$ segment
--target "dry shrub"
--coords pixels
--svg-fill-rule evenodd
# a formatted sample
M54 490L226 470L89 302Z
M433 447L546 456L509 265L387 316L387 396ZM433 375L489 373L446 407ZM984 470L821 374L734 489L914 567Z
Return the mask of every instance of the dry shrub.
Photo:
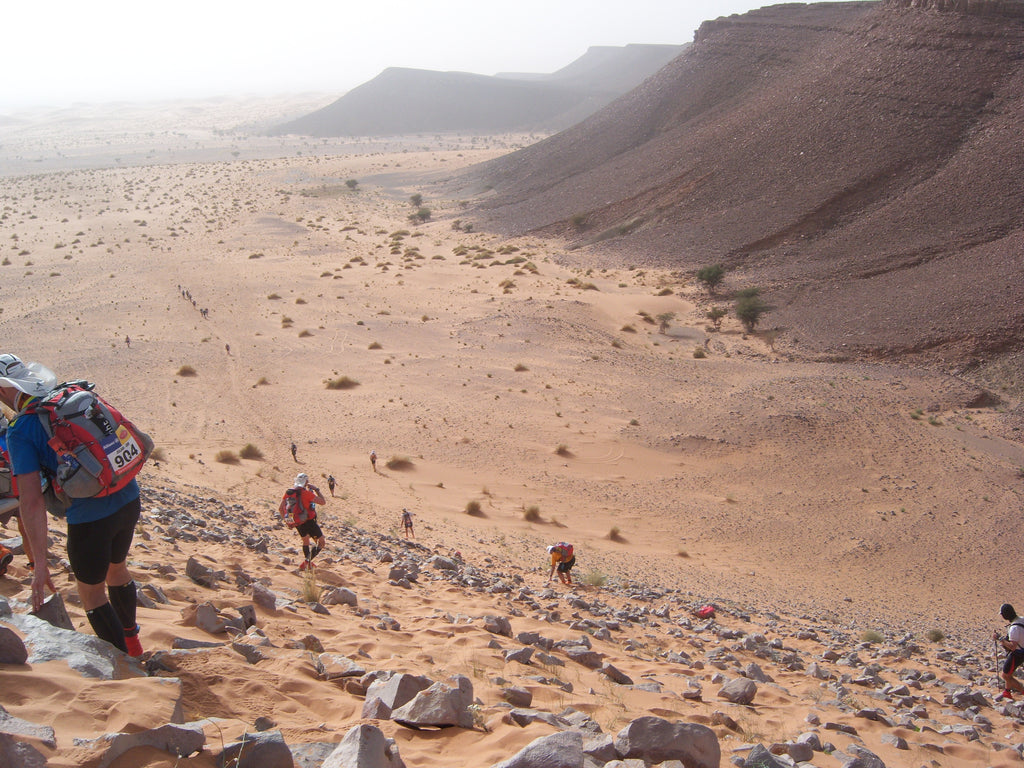
M154 461L166 461L166 454L162 447L156 447L151 453L149 458Z
M610 530L608 534L608 539L614 542L618 542L620 543L626 541L622 535L620 530L617 526L613 526Z
M308 330L305 329L299 333L299 337L301 338L305 338L313 336L312 332Z
M241 458L251 460L259 460L263 458L262 452L259 448L249 442L241 449L240 454Z
M307 603L317 603L320 599L323 589L317 584L315 570L309 569L303 572L303 582L301 588L301 598Z
M197 376L196 370L190 365L183 365L177 370L177 375L184 377L193 377Z
M560 456L568 458L573 456L572 452L569 450L568 446L564 444L560 444L555 450L555 453Z
M525 508L523 514L524 520L532 523L541 521L540 509L537 505L532 505Z
M407 471L414 468L414 464L412 460L407 457L401 456L393 456L386 462L385 466L389 469L396 471Z
M469 516L483 517L484 515L480 502L476 500L471 500L466 504L465 511Z
M344 390L351 389L359 385L359 382L347 376L344 376L328 380L325 387L329 390Z
M239 457L234 451L227 449L218 452L215 456L215 461L219 463L228 464L239 464Z

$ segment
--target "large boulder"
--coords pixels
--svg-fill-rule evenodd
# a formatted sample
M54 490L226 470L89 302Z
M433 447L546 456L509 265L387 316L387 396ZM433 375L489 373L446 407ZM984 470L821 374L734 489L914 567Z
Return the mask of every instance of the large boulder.
M294 761L291 751L279 730L257 733L246 733L241 740L227 745L219 756L218 765L234 768L294 768Z
M735 704L744 705L749 705L753 700L757 691L757 686L755 682L747 678L736 678L726 683L718 692L719 697Z
M32 745L8 735L0 733L0 765L13 768L47 768L47 758Z
M721 757L721 749L716 734L709 728L700 724L672 722L655 716L645 716L631 722L615 736L615 749L623 759L639 758L650 764L661 763L670 760L679 760L688 768L718 768Z
M492 766L492 768L584 768L583 734L578 731L563 731L536 739L510 758Z
M468 708L473 700L473 691L472 682L464 675L457 675L452 678L454 687L438 682L418 694L408 703L394 710L391 715L392 720L408 727L416 728L425 727L452 727L473 728L473 717Z
M107 768L130 750L140 747L146 747L159 750L179 758L186 757L202 751L206 738L200 722L181 725L170 724L135 733L110 733L88 742L83 742L81 746L105 749L95 768Z
M323 763L321 768L406 768L394 739L387 738L379 728L371 724L360 724L351 729Z
M410 702L420 692L428 689L434 682L424 676L419 676L401 673L391 675L385 679L377 680L370 684L367 690L361 717L369 719L390 719L393 711Z
M25 645L20 636L7 626L0 625L0 663L5 664L18 665L22 665L26 663L28 658L28 650Z

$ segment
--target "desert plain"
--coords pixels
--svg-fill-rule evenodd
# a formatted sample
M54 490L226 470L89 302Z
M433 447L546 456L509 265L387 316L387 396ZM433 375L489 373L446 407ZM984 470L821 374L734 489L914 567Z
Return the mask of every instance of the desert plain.
M776 346L770 312L750 334L729 314L715 330L706 314L747 284L737 271L712 295L689 273L645 268L643 253L623 254L620 265L542 237L502 238L473 226L473 200L445 183L457 170L513 150L538 137L429 136L355 141L263 138L236 128L259 119L252 105L176 105L120 113L84 110L8 123L0 133L0 325L3 351L48 365L63 379L86 378L155 438L159 451L143 472L144 512L130 561L138 583L158 585L168 601L139 608L146 656L170 649L176 638L216 640L195 625L195 606L208 601L225 610L251 603L251 581L262 578L288 605L258 612L258 626L274 649L254 664L227 645L195 654L172 672L99 682L57 661L4 666L0 703L13 717L55 728L56 745L31 742L55 766L99 765L98 748L74 741L158 727L178 708L186 721L204 721L211 750L185 759L141 747L109 763L116 766L213 766L218 749L268 717L291 744L337 741L361 719L361 698L318 677L307 651L288 647L305 635L369 668L474 680L479 727L418 731L381 720L408 766L491 766L554 728L511 722L500 691L510 682L530 686L535 709L556 713L572 705L612 733L645 713L713 725L725 761L759 743L786 742L811 729L806 717L856 725L856 733L826 732L838 751L861 742L892 766L1017 764L1022 733L1015 708L988 708L982 736L903 725L908 750L879 741L887 726L854 713L878 705L873 689L809 675L769 658L772 678L748 707L716 700L717 674L735 677L733 667L665 661L673 650L697 658L736 641L717 627L756 633L818 661L826 648L878 661L891 684L909 667L932 671L934 685L971 685L995 695L991 636L1002 601L1023 603L1017 580L1023 459L1017 405L1009 391L925 367L811 360ZM503 659L479 621L486 614L510 615L515 632L540 631L559 641L577 635L588 603L632 607L638 618L594 645L633 679L658 680L661 691L615 683L579 665L544 673L573 681L572 691L524 679L539 669ZM360 603L315 613L305 599L296 535L275 521L278 501L299 471L326 491L329 474L338 485L319 513L329 546L319 558L315 586L354 590ZM390 561L435 554L515 585L508 591L483 590L422 577L410 585L389 580ZM548 585L545 546L563 539L577 548L576 588ZM27 610L29 573L20 555L0 587L16 612ZM929 723L961 724L938 689L921 692ZM232 574L212 589L184 576L189 557ZM75 626L90 632L65 569L54 576ZM416 542L402 540L401 509L414 512ZM51 520L52 558L64 558L61 524ZM712 626L689 613L710 602L719 609ZM182 681L175 691L154 688L160 675ZM180 535L197 527L228 536ZM822 751L814 765L843 764ZM425 222L409 219L421 206L431 211ZM883 649L916 646L909 658Z

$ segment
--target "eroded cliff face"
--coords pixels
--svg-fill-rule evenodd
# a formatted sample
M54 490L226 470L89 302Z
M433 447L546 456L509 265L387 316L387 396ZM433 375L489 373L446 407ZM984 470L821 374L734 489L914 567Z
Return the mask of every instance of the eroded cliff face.
M883 5L887 8L905 8L941 12L949 12L976 15L999 15L1011 17L1024 18L1024 3L1019 0L883 0Z
M476 183L497 190L478 210L480 224L508 232L552 234L591 248L591 258L688 270L719 261L730 267L737 283L761 285L776 308L765 320L796 353L848 357L914 358L919 362L963 366L1024 347L1024 112L1024 16L1017 14L1024 2L989 2L931 3L942 12L922 7L926 0L893 2L785 4L705 23L690 50L630 94L568 131L474 171Z

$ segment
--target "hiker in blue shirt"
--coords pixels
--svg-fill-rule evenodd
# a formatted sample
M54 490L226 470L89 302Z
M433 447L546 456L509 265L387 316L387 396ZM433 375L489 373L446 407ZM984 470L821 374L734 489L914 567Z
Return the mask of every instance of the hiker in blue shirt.
M125 564L141 512L140 491L134 478L126 486L110 495L72 499L67 511L67 555L76 579L79 596L89 622L97 636L132 656L139 656L143 653L136 621L136 585ZM7 438L13 473L18 483L22 521L35 558L31 604L36 611L42 606L50 579L47 542L47 516L43 492L43 479L54 477L59 462L39 418L26 414L10 423ZM48 394L57 384L57 377L40 363L24 363L14 355L0 353L0 400L19 415L36 400Z

